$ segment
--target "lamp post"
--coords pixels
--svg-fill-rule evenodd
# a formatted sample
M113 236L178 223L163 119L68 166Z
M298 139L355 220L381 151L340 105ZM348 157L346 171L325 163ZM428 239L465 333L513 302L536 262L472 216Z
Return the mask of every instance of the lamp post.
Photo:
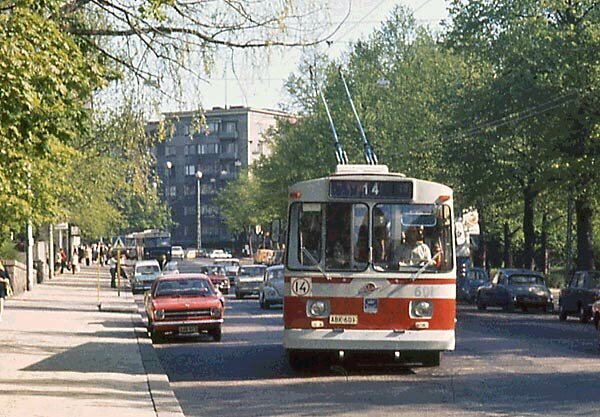
M197 180L197 248L199 251L202 247L201 234L201 181L203 174L201 171L197 171L195 175Z
M166 165L167 171L166 190L166 197L167 203L169 202L170 192L170 185L171 169L173 165L171 161L167 161L165 165Z

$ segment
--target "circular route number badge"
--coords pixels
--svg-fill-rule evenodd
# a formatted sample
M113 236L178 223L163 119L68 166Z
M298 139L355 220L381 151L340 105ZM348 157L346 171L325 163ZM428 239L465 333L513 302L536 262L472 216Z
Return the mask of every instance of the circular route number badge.
M292 296L310 296L312 292L312 283L310 278L291 278L291 288Z

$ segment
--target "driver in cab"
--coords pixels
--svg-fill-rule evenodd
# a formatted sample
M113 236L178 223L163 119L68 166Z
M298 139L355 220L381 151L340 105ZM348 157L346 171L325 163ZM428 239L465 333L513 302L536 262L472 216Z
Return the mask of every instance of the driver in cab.
M393 262L394 266L398 267L400 266L425 265L431 263L432 257L430 249L423 239L423 226L411 226L406 230L404 243L397 249Z

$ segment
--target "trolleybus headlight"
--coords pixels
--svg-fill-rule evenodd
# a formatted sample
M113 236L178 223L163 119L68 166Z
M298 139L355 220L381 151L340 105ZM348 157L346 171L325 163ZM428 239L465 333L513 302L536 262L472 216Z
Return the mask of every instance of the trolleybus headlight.
M165 311L163 310L157 310L156 309L155 314L156 319L161 320L163 320L165 317Z
M425 318L431 318L433 314L433 304L431 301L421 300L411 301L410 306L410 312L412 317Z
M325 317L329 316L329 301L325 300L307 300L307 316L312 317Z

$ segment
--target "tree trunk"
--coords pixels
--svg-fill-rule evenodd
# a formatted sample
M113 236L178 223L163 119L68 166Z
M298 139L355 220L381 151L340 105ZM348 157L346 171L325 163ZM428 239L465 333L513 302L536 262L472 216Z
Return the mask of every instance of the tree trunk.
M575 201L576 222L577 232L577 270L595 270L595 263L593 251L593 229L592 225L593 213L593 208L588 195L584 193L578 196Z
M487 240L483 209L478 208L479 218L480 233L479 238L479 243L477 253L478 264L484 268L489 271L489 266L487 260L487 244L486 240Z
M513 268L512 245L512 236L510 232L510 228L508 222L505 222L504 225L504 267L509 268Z
M252 241L252 230L251 226L248 226L244 229L246 230L246 234L249 246L250 256L252 258L254 258L254 253Z
M532 269L535 267L535 240L534 217L534 211L535 193L531 190L531 186L527 185L523 191L524 208L523 215L524 248L523 255L523 268Z
M541 243L541 252L542 260L541 258L542 269L543 275L547 275L549 271L549 262L548 243L548 239L547 226L548 228L547 219L548 215L546 211L543 214L542 224Z

